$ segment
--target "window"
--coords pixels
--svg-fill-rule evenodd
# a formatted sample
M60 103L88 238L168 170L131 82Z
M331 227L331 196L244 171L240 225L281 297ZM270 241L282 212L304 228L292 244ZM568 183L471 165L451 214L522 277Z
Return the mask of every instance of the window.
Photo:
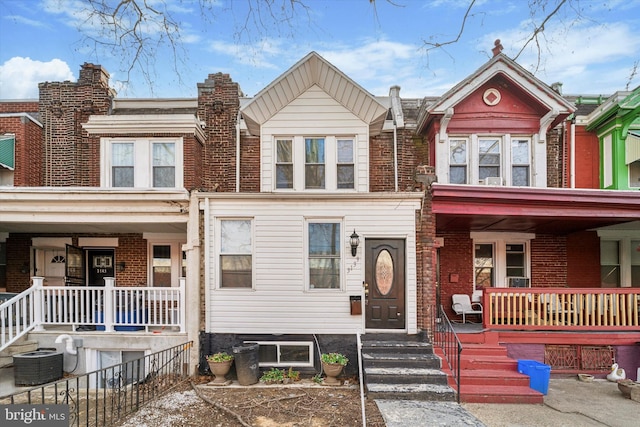
M252 288L252 220L220 220L220 288Z
M337 139L337 188L342 189L354 189L354 145L352 139Z
M495 138L482 138L478 140L479 163L479 179L483 180L489 177L501 177L501 172L500 168L501 162L501 139Z
M274 169L271 184L274 190L315 191L346 191L356 189L357 173L356 161L357 157L356 140L354 136L280 136L273 139L273 165Z
M475 244L474 263L474 269L475 285L476 289L481 289L495 286L494 285L494 263L493 244Z
M467 166L468 162L467 155L467 139L450 139L450 155L449 182L453 184L463 184L467 183Z
M171 287L171 245L154 245L153 248L152 271L152 280L153 286L160 287Z
M640 239L635 240L631 240L630 250L631 272L631 287L640 288Z
M134 187L135 183L134 178L134 143L114 143L112 146L112 187Z
M166 143L153 143L153 187L175 187L175 143Z
M182 140L173 138L160 139L122 139L102 138L101 143L101 185L105 187L140 188L174 188L183 186L183 148Z
M184 262L185 252L181 249L185 238L181 235L173 235L169 233L145 233L144 237L148 242L148 265L150 282L150 286L157 287L177 287L180 283L180 278L186 276L186 270Z
M293 188L293 161L292 140L288 139L276 140L276 188L280 188L289 189Z
M635 188L640 187L640 159L632 162L628 165L629 171L629 187Z
M324 138L305 138L305 189L325 189L325 142Z
M529 278L529 241L536 236L530 233L502 233L472 232L471 236L474 241L474 271L475 289L478 290L489 287L509 287L509 278ZM526 279L520 283L528 283Z
M607 288L616 287L620 286L620 266L619 241L601 241L600 249L601 271L601 286Z
M308 223L308 241L309 289L340 289L341 285L341 276L340 272L341 258L341 231L340 223L324 222Z
M313 366L313 344L310 342L279 342L269 341L261 342L250 342L259 344L259 366L269 366L306 367Z
M514 138L511 141L511 151L512 177L511 181L514 186L530 186L530 139Z

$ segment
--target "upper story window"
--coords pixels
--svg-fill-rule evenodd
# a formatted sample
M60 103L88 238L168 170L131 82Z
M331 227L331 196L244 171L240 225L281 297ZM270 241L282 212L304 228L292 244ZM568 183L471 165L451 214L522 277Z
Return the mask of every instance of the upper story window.
M325 138L305 138L305 189L325 189Z
M355 178L355 138L351 137L323 136L313 137L293 136L295 137L278 137L274 138L275 166L275 190L354 190L356 185Z
M531 168L532 150L531 143L532 139L528 136L513 136L509 135L489 136L481 136L473 134L468 136L455 136L448 139L448 162L449 183L456 184L478 184L524 186L531 186Z
M182 148L183 146L182 139L169 138L147 139L143 138L135 139L121 139L103 138L101 142L102 157L102 171L101 182L103 187L145 188L174 188L183 186Z

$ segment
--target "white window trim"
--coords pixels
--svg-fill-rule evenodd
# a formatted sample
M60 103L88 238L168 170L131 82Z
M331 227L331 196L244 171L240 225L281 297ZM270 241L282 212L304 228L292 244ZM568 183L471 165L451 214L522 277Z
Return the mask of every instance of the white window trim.
M100 160L101 164L100 185L104 188L132 188L130 187L113 187L112 182L112 152L111 148L114 143L134 143L134 180L134 188L157 188L153 186L153 160L152 143L175 143L175 187L169 188L180 188L184 187L184 159L183 150L184 144L182 136L178 138L172 137L146 138L118 138L104 137L100 139ZM161 189L166 187L156 187Z
M276 192L297 192L301 191L308 192L355 192L358 185L358 163L357 150L358 140L356 135L306 135L273 135L271 145L273 155L272 160L273 175L271 188ZM305 138L323 138L325 146L325 187L322 189L305 189ZM338 163L337 144L337 140L351 140L353 143L353 148L354 184L353 188L337 188L337 167ZM277 140L292 140L293 177L293 188L277 188Z
M255 229L255 218L251 217L217 217L213 220L215 221L214 240L215 244L214 249L213 265L214 267L213 272L214 288L216 291L231 292L251 292L256 290L256 282ZM241 221L246 220L251 222L251 243L252 279L250 288L232 287L225 288L221 287L220 257L221 255L221 221Z
M305 280L304 291L315 293L341 292L342 293L346 291L345 280L345 256L347 249L348 242L345 238L344 218L305 218L304 225L304 258ZM341 245L340 246L340 271L339 288L335 289L315 288L310 288L310 283L309 244L309 223L336 223L340 224Z
M450 134L446 139L446 144L441 144L446 147L446 155L444 150L439 152L446 156L446 162L443 162L443 169L439 169L439 173L445 173L447 178L445 182L450 182L450 158L451 140L467 140L467 183L474 185L480 184L479 173L479 139L500 139L500 175L501 185L512 186L512 166L513 168L511 143L512 139L525 139L529 141L529 187L535 187L534 179L536 174L534 156L534 142L536 138L536 134L508 134L474 133L472 134Z
M244 344L257 344L267 346L277 346L277 352L278 362L260 362L259 367L312 367L314 366L313 362L314 352L313 342L303 341L245 341ZM281 361L281 352L280 348L283 346L308 346L309 350L309 360L306 362Z
M506 244L521 244L525 245L525 249L526 277L531 278L531 258L530 241L535 238L535 234L531 233L502 233L480 232L472 232L470 235L473 245L478 244L492 244L494 248L494 277L495 281L494 288L503 288L508 286L507 282L506 265ZM474 279L474 292L476 289L475 277Z
M149 286L153 287L153 246L171 246L171 287L179 287L182 268L182 248L186 241L184 238L169 238L156 237L152 238L147 238L147 253L148 279Z

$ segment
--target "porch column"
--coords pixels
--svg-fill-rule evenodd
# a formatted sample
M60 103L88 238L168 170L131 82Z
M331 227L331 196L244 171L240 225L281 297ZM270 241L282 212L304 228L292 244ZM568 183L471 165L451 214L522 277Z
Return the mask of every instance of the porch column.
M114 309L114 294L113 290L115 286L115 278L111 277L104 277L105 285L103 300L103 312L105 327L105 332L113 332L114 330L113 324L114 320L114 315L113 317Z
M33 306L32 320L34 324L34 331L44 331L43 324L43 301L44 296L42 291L43 285L44 277L32 276L33 286L34 290L32 295L33 301Z

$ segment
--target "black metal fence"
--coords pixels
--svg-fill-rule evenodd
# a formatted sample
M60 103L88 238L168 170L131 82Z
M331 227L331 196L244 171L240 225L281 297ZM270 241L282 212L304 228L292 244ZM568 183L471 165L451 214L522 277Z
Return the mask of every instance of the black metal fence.
M32 388L0 399L1 404L66 404L69 408L69 426L109 426L120 421L126 416L137 411L140 407L189 378L189 362L190 352L193 342L191 341L140 358L75 377L61 380L41 386Z
M455 331L442 306L430 307L432 327L431 328L431 336L432 344L442 349L444 356L453 377L456 387L456 394L457 402L460 403L460 357L463 347Z

